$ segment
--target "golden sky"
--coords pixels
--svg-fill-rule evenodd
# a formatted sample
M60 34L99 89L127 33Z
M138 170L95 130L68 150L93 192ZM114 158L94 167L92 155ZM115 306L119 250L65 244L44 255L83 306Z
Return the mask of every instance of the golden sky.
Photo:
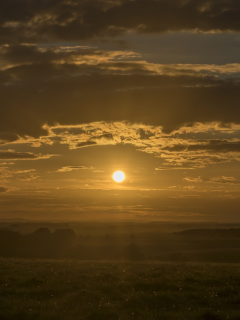
M87 1L79 0L9 0L0 2L0 219L19 218L38 220L133 220L240 222L240 85L240 4L239 0L91 0ZM124 171L126 177L122 183L116 183L111 177L116 170Z

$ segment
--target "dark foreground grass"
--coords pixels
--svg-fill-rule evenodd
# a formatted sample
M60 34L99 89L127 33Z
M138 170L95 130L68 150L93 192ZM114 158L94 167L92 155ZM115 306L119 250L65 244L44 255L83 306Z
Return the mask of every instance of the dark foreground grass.
M240 265L236 264L171 263L147 262L126 263L122 262L85 262L69 260L34 260L12 259L0 259L0 320L64 319L112 320L137 319L149 320L156 319L180 319L218 320L225 319L240 320Z

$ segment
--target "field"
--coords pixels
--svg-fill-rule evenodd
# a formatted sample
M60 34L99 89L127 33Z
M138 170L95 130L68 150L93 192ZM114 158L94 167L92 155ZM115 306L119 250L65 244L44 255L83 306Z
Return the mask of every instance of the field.
M65 320L85 319L92 320L115 320L140 319L149 320L180 319L218 320L225 319L240 320L240 264L223 264L176 262L127 262L60 260L23 259L13 258L0 258L0 320L60 319Z

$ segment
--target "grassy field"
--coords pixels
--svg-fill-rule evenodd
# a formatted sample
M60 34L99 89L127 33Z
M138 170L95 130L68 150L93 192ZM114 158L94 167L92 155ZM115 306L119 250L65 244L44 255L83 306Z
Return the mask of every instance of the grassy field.
M39 319L70 319L107 320L142 319L146 320L159 319L194 319L211 320L226 319L235 320L240 319L240 264L171 263L155 262L139 262L133 263L117 262L83 262L72 260L28 260L12 258L10 259L0 259L0 319L22 320Z

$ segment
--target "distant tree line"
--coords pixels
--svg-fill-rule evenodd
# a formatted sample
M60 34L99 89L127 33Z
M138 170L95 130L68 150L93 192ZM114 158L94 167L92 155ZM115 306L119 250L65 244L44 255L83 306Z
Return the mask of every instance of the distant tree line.
M177 232L172 233L175 235L185 236L198 237L233 237L240 238L240 228L232 228L228 229L193 229Z
M62 258L93 259L91 260L100 259L117 259L138 260L142 260L145 258L143 254L141 254L137 245L133 243L125 247L118 247L109 245L103 246L84 246L80 244L74 231L70 229L56 229L53 233L47 228L42 227L30 234L23 235L9 229L0 229L0 256L5 257L36 258Z
M10 230L0 230L0 255L5 256L32 257L57 257L66 256L69 250L73 246L76 239L76 235L74 231L70 229L56 229L53 233L47 228L40 228L31 234L22 235L17 232Z

